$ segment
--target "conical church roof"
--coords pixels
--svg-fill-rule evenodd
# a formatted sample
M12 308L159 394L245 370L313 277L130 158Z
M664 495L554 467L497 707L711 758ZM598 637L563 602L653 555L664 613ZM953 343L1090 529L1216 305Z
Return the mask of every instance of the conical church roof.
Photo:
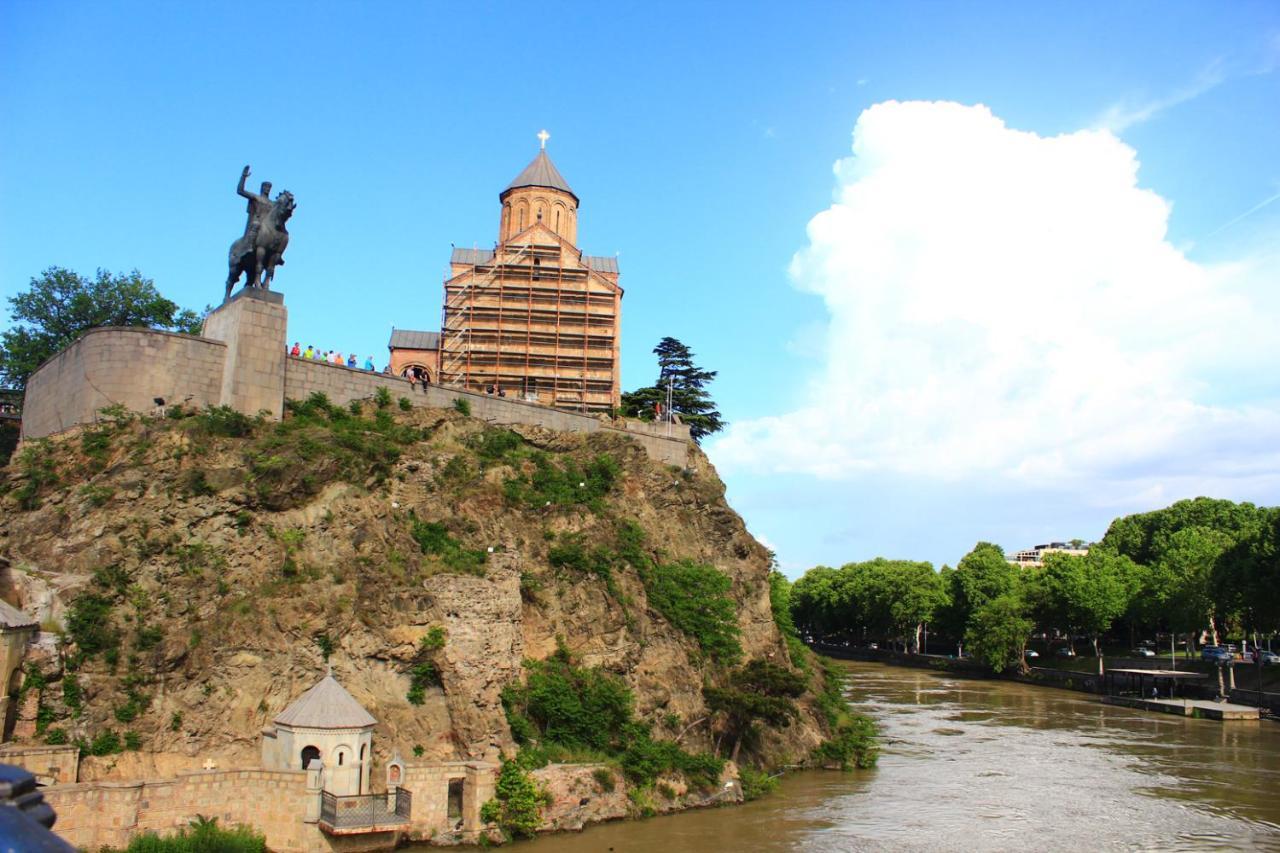
M336 680L330 671L323 679L298 698L275 718L275 724L304 728L335 729L362 728L375 725L377 721Z
M568 193L578 200L576 195L543 149L538 154L534 159L508 186L503 194L515 189L525 187L548 187Z

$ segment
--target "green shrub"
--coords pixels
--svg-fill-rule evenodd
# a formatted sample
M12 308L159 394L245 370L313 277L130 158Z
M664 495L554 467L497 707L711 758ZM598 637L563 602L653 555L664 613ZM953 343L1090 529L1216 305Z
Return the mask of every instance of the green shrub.
M831 737L813 751L813 760L824 765L835 764L843 769L873 767L878 758L877 729L873 719L853 712L843 694L845 679L844 670L832 659L815 655L823 678L823 688L817 697L817 704L832 732Z
M49 745L64 745L68 743L68 736L65 729L56 727L47 729L45 736L45 743Z
M79 492L93 507L100 507L106 504L114 495L115 490L111 487L103 485L98 485L86 484L80 488Z
M139 751L142 746L142 740L140 734L135 731L130 730L125 732L124 745L126 750L133 751Z
M412 408L412 403L410 399L406 397L400 397L398 400L398 406L403 411L410 411Z
M275 511L303 504L330 482L338 480L362 484L371 479L380 483L388 476L404 445L421 438L421 431L409 426L397 425L389 412L378 410L373 420L351 415L348 409L334 406L325 395L317 392L303 402L288 400L285 405L289 417L255 439L245 452L250 484L260 505Z
M88 592L81 592L73 601L67 617L67 633L84 656L91 657L100 652L108 652L117 649L120 641L119 631L115 627L111 617L113 600L105 596Z
M63 702L75 717L79 717L83 709L83 692L77 676L73 673L68 672L63 677L62 684Z
M97 734L89 745L87 752L91 755L102 756L123 752L123 746L119 736L114 730L106 729Z
M508 686L501 695L506 715L526 718L544 741L564 746L616 751L620 746L624 727L632 720L633 696L621 680L597 667L583 668L574 666L568 650L561 644L555 653L545 661L526 661L526 684Z
M555 653L545 661L526 661L527 676L525 684L511 684L501 692L503 705L514 738L522 745L520 757L526 767L556 755L571 755L577 760L617 759L628 779L649 786L661 774L680 773L699 788L715 786L724 763L711 755L687 753L674 742L653 740L648 725L635 721L632 694L619 678L596 667L586 668L576 666L562 642Z
M177 833L161 837L152 832L145 832L133 837L128 846L121 851L103 847L99 853L267 853L265 837L252 828L242 826L232 829L221 829L216 824L216 818L207 818L198 817L189 828L181 830Z
M604 767L599 767L592 771L592 776L601 792L610 793L614 791L616 787L616 778L613 771Z
M208 436L239 438L250 436L253 432L256 424L254 419L230 407L224 406L210 407L186 421L187 428L195 432Z
M169 726L170 730L176 732L181 730L183 719L183 713L174 711L171 717Z
M635 817L642 818L647 818L656 815L657 811L653 803L650 792L646 789L637 787L628 791L628 798L632 805L632 812Z
M140 625L137 632L136 639L136 647L141 651L149 650L157 646L164 639L164 633L161 628L154 626L142 626Z
M515 760L504 760L497 780L494 798L483 805L481 811L481 819L487 823L494 823L508 839L534 837L541 822L541 812L548 795Z
M524 446L524 440L519 434L507 429L487 429L472 437L468 443L470 447L484 463L495 463L504 461L512 454Z
M332 638L325 632L317 632L313 638L324 660L328 661L334 650L334 644Z
M504 482L504 494L510 502L531 507L588 505L595 513L604 509L603 499L612 491L621 469L617 461L607 454L598 454L582 467L573 459L563 460L563 466L556 464L546 453L536 452L529 456L534 466L531 473L521 473Z
M420 521L416 516L412 518L411 536L418 544L423 553L434 558L448 570L459 573L483 575L488 554L485 550L463 548L461 544L451 536L447 528L441 523Z
M742 788L745 801L752 801L773 792L778 786L779 780L767 772L744 766L739 768L739 778Z
M374 397L374 401L378 408L383 409L388 407L391 403L392 397L389 389L384 386L380 386L376 391Z
M22 510L35 510L41 505L40 496L43 490L56 485L59 481L57 466L50 446L47 440L42 439L25 444L17 456L17 467L26 481L13 494Z
M615 599L620 597L614 580L613 567L618 556L608 549L599 547L590 549L584 547L582 534L566 534L548 550L548 561L554 568L564 568L587 574L593 574L604 580L607 589Z
M651 570L642 574L650 605L661 614L675 627L693 638L703 652L719 663L731 663L741 656L735 603L729 595L732 583L729 577L711 566L685 561L654 565Z
M670 784L663 782L659 782L655 788L656 792L670 802L676 799L678 795L675 789Z
M425 699L425 691L427 687L441 685L440 677L437 667L430 661L420 661L413 666L410 671L410 687L407 698L410 703L416 705L422 705Z
M456 397L453 402L453 408L458 412L464 416L469 417L471 416L471 408L470 401L463 397Z
M432 653L440 650L444 648L447 636L446 628L436 625L430 627L427 633L420 641L420 651L427 653Z
M843 770L848 770L854 767L867 768L875 766L878 758L877 732L875 723L871 718L861 715L851 715L839 724L834 734L815 749L813 754L814 760L823 765L836 764Z

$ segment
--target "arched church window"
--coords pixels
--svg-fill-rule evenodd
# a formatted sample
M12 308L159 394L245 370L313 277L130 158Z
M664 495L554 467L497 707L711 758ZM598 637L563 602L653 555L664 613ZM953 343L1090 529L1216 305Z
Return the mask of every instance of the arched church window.
M543 216L543 210L540 206L537 211L537 220L542 222Z
M560 212L558 209L555 214L555 230L558 235L560 232Z
M320 751L316 746L308 745L303 748L301 752L302 769L307 769L311 761L319 759L321 755Z
M518 230L523 230L525 226L525 211L523 207L519 210L518 224Z

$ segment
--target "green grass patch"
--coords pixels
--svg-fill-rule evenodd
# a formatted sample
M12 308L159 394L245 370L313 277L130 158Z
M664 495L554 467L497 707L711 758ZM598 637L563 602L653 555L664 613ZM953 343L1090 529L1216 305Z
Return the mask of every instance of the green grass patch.
M578 667L562 643L551 657L542 661L526 661L526 683L510 685L502 691L503 707L526 766L547 757L548 752L567 751L589 760L618 762L627 778L638 785L651 786L660 774L679 773L701 789L716 785L724 762L714 756L688 753L674 742L654 740L649 726L634 719L634 698L621 679L597 667Z
M411 535L423 553L448 571L483 576L488 555L486 550L464 548L461 543L452 536L445 524L423 521L413 516L411 520Z
M604 510L604 500L613 489L621 470L617 461L609 454L597 454L583 466L573 459L564 459L560 465L544 452L533 452L529 458L532 471L522 471L504 483L504 494L511 503L531 508L586 506L597 514Z
M316 392L305 401L286 401L288 418L267 428L253 440L246 454L250 484L259 505L276 511L303 504L330 482L341 481L363 484L367 481L384 482L401 454L401 447L421 439L421 431L409 426L397 424L388 410L378 409L371 420L354 414L347 408L333 405L324 394Z
M132 838L128 846L122 849L101 848L100 853L267 853L265 837L252 828L242 826L231 829L218 828L215 818L197 817L190 827L173 834L161 837L152 832L144 832Z

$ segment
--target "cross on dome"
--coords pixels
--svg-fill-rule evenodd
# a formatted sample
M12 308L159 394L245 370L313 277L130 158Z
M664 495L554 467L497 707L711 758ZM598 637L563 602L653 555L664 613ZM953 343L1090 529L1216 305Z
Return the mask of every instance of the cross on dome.
M542 149L545 149L547 140L550 138L550 134L543 128L537 135L537 137L540 141Z

